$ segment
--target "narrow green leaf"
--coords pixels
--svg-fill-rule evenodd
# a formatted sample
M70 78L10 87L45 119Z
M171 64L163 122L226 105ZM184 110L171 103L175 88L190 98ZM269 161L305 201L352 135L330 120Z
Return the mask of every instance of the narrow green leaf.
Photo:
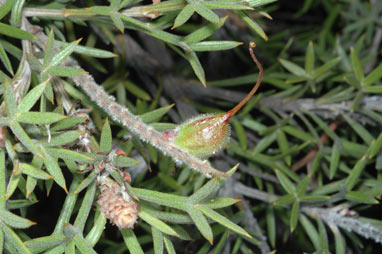
M191 44L188 46L194 51L213 51L228 50L234 48L243 44L242 42L232 41L201 41L203 42L199 42Z
M14 74L11 63L7 55L7 54L4 49L1 42L0 43L0 59L2 63L3 63L7 70L10 74L14 75Z
M297 196L299 196L303 195L306 191L310 183L310 179L309 175L307 176L305 176L303 180L299 183L296 189Z
M208 201L206 201L199 204L210 207L212 209L217 209L227 207L232 205L240 201L239 199L230 198L218 197L217 198L213 198Z
M123 20L132 25L137 27L145 33L154 37L170 44L177 45L179 41L181 41L182 37L164 31L159 29L154 28L151 23L145 23L136 19L127 16L122 14L118 14ZM155 8L157 12L157 5L155 5Z
M14 90L9 82L5 82L4 87L4 95L5 105L7 109L7 112L9 117L13 117L16 114L17 110L16 98L14 92Z
M53 66L56 66L62 63L74 50L81 40L81 39L78 40L73 42L69 44L54 55L52 59L49 64L49 68L48 69Z
M304 113L308 114L317 124L320 128L324 130L332 140L336 142L336 141L340 140L339 138L334 131L332 131L326 123L313 113L309 111L304 111Z
M375 196L361 191L351 191L347 193L346 192L345 198L351 201L360 203L365 204L370 204L374 205L379 203L375 198Z
M330 159L330 163L329 178L331 179L335 176L339 165L340 157L340 152L338 148L337 144L333 144L332 149L331 157Z
M349 123L349 126L364 140L365 144L366 142L369 146L373 140L373 136L368 132L366 128L361 125L361 124L354 120L346 114L341 112L341 114L345 120Z
M34 40L35 38L33 35L25 31L9 25L2 23L0 23L0 34L4 34L6 36L13 37L13 38L29 40Z
M217 23L220 21L219 16L207 7L204 5L200 3L196 3L198 4L195 4L194 10L205 19L213 23Z
M75 141L84 133L80 131L75 130L77 131L70 131L55 135L52 135L50 139L47 139L39 142L42 144L46 147L58 146L62 146L68 144L69 144Z
M150 112L145 113L141 115L140 116L143 122L147 123L151 123L156 121L158 120L168 112L175 104L171 104L171 105L159 108Z
M163 234L159 230L154 227L152 227L151 230L152 230L152 234L154 249L154 254L162 254L164 253L164 249Z
M20 112L16 114L15 120L22 123L33 124L50 124L61 120L65 118L66 118L66 116L61 114L50 112Z
M112 143L112 135L111 130L108 119L107 118L103 126L101 135L100 146L100 152L104 153L108 153L111 151Z
M140 199L155 203L157 204L175 208L183 210L186 210L188 206L187 203L187 198L182 196L179 196L171 194L163 193L155 191L145 189L133 188L134 191Z
M124 33L124 24L122 20L118 14L116 13L112 13L111 12L110 17L112 20L114 24L121 32L122 33Z
M81 181L81 182L77 187L74 192L76 194L77 194L86 188L92 183L93 183L98 175L97 175L96 171L92 171L85 179Z
M94 181L93 183L89 185L86 192L81 204L81 205L74 223L74 226L81 232L84 230L85 224L89 216L89 214L93 205L96 189L96 184Z
M335 237L335 246L336 254L345 254L346 252L346 243L345 239L340 232L337 226L333 225L330 226L330 227Z
M373 141L370 146L368 154L369 154L369 159L370 159L377 155L381 149L382 147L382 132L381 132L376 140L373 140Z
M116 155L113 159L113 164L114 166L123 168L126 167L132 167L137 165L141 163L141 162L132 158L123 156Z
M54 247L63 243L67 240L66 236L62 234L58 234L60 235L53 235L36 238L24 242L25 246L34 253L41 253L46 250Z
M320 67L315 70L314 69L313 75L312 75L315 79L319 77L331 69L340 62L342 58L340 57L338 57L331 60L330 60L326 63Z
M27 219L14 214L4 209L0 209L0 220L2 221L9 226L13 228L21 229L28 228L36 223L31 221Z
M52 131L58 131L73 127L74 126L83 122L88 119L85 117L70 117L59 121L53 124L50 129Z
M29 164L23 163L21 163L20 166L22 173L33 177L39 179L46 180L54 178L48 174L44 171Z
M97 254L97 253L83 237L81 234L76 234L73 238L75 245L80 252L84 254Z
M11 121L9 126L14 134L23 145L27 148L34 154L40 157L40 158L44 158L40 151L36 146L33 141L32 141L24 130L19 123L15 121Z
M298 222L299 212L299 201L295 200L292 207L290 221L290 228L291 232L295 232L294 231L296 227Z
M280 129L277 132L277 142L280 149L283 154L287 154L290 150L287 137L286 136L284 132ZM291 159L292 159L290 155L289 156L285 156L284 160L289 167L291 164Z
M233 231L239 234L243 235L247 237L252 238L252 236L250 235L242 228L225 217L216 212L210 208L206 206L198 206L199 209L207 216L211 219L215 221Z
M320 250L319 246L320 238L318 233L317 230L312 223L305 215L301 214L300 214L299 218L300 222L311 241L316 250L318 251Z
M206 80L204 70L195 52L186 52L186 57L187 59L190 63L194 71L194 72L202 84L206 87Z
M4 3L3 4L0 9L0 20L7 15L10 10L11 10L15 0L8 0Z
M47 80L42 83L38 85L28 92L24 98L22 99L20 103L17 107L17 111L20 112L28 112L34 105L41 96L49 80Z
M211 244L213 244L213 234L211 228L202 212L197 209L193 207L189 207L187 210L187 212L190 216L196 226L201 233L210 243ZM198 208L200 208L199 205Z
M174 236L178 236L178 234L169 226L165 223L159 219L151 215L143 208L139 211L139 212L138 216L147 223L152 226L164 233L170 235Z
M46 73L57 76L64 77L72 77L88 73L82 69L77 67L61 66L52 66L48 69L47 69Z
M220 1L220 0L218 1L210 1L202 2L200 3L207 7L208 7L211 9L220 9L239 10L252 10L254 9L246 5L247 2L243 2L243 4L240 4L240 2L233 2L224 0Z
M308 195L304 196L300 196L299 199L302 202L308 202L312 203L319 202L317 203L321 202L324 202L329 200L330 198L329 196L317 195Z
M191 224L193 223L191 219L188 215L184 213L174 212L166 212L157 210L150 207L145 207L143 204L142 208L143 207L158 218L169 222L175 224Z
M14 3L12 10L11 15L10 21L13 26L19 27L21 23L21 14L23 6L25 2L25 0L16 0Z
M268 40L268 38L261 26L253 19L244 12L239 10L237 11L235 11L238 15L249 27L251 29L255 32L262 38L266 41Z
M127 90L130 92L134 95L141 99L146 101L151 100L151 98L149 94L145 91L139 87L135 84L129 81L128 81L123 82L123 83Z
M55 235L63 233L64 225L65 225L70 222L69 221L73 212L77 200L78 194L73 193L78 186L82 180L83 178L78 175L74 175L73 180L70 186L69 192L65 199L65 201L61 209L61 211L58 219L57 220L55 228L52 234Z
M272 207L273 206L268 206L267 211L266 209L266 213L267 231L269 240L273 248L275 246L276 242L276 221L274 211Z
M171 241L168 236L164 235L164 241L166 249L168 254L176 254L175 248L174 247Z
M267 135L260 140L256 146L253 152L253 155L260 153L266 149L276 140L277 136L276 132L271 133L273 134Z
M219 22L217 24L213 23L207 25L199 29L184 37L183 42L185 42L187 44L192 44L203 40L207 38L217 31L224 23L226 21L227 17L223 17L225 18L220 18Z
M346 187L346 190L349 191L354 187L358 180L367 162L367 157L365 154L355 165L351 171L351 172L347 178L345 183Z
M46 148L46 149L53 157L58 158L69 160L86 163L87 162L93 162L94 160L93 158L85 154L81 153L66 149L52 148Z
M283 206L292 204L295 200L296 199L294 195L292 194L289 194L281 196L280 197L272 203L276 206Z
M305 60L305 71L310 74L313 72L314 68L315 58L314 47L312 41L309 41L309 43L306 51Z
M130 253L139 254L144 254L144 253L132 229L123 229L119 231L121 232L125 243L130 252Z
M43 63L44 67L48 66L52 59L55 53L53 49L53 45L55 41L54 38L54 33L53 29L51 29L49 34L47 43L45 49L44 55L44 59Z
M203 186L203 187L198 190L187 199L187 203L192 204L196 204L203 200L212 194L213 194L217 192L219 187L220 187L218 178L214 178L210 180Z
M173 25L172 29L176 28L182 25L188 21L191 16L192 16L195 11L194 4L187 4L179 13L176 18Z
M65 254L77 254L75 253L76 251L76 246L73 240L72 240L68 242L65 247Z
M380 80L381 80L382 76L382 64L381 64L376 68L373 71L367 75L363 82L364 86L368 86L375 83L376 82Z
M87 234L85 239L86 239L91 246L95 246L101 237L105 229L105 226L107 222L105 215L102 213L98 213L98 215L95 220L92 228L88 234Z
M369 86L364 88L364 92L368 93L377 94L382 94L382 85L378 85L374 86Z
M301 140L306 141L315 141L315 139L313 136L306 132L289 125L285 126L281 129L284 131L288 134L293 136Z
M65 181L62 171L58 164L56 160L52 157L48 153L44 152L44 156L45 158L44 163L48 172L49 172L51 176L53 176L54 181L60 186L67 192Z
M238 120L232 120L233 126L237 135L237 137L239 141L239 143L243 150L246 150L247 148L247 139L244 127L243 126Z
M324 253L330 253L329 248L329 244L328 239L327 232L325 228L325 226L321 219L317 218L316 220L317 220L319 228L320 244L320 250Z
M9 227L1 221L0 222L0 227L3 232L8 243L14 247L18 252L18 253L27 254L32 254L32 252L27 248L23 242L15 232Z
M276 175L278 179L283 187L287 192L287 193L292 194L296 194L296 189L294 185L289 179L286 175L279 170L276 170Z
M93 57L100 58L109 58L116 57L117 55L111 52L104 50L90 47L78 45L75 46L74 52L79 54ZM56 44L63 47L69 45L69 43L60 41L55 41L55 45Z
M283 59L279 59L279 63L280 62L282 66L295 75L301 77L305 77L306 75L306 74L305 70L296 64L288 60Z
M364 74L361 63L360 64L360 59L359 59L357 51L353 48L351 48L351 50L350 55L353 69L356 79L360 82L363 80L364 76Z
M5 162L5 153L4 148L0 148L0 209L5 209L7 205L7 201L5 197L6 193L7 176Z

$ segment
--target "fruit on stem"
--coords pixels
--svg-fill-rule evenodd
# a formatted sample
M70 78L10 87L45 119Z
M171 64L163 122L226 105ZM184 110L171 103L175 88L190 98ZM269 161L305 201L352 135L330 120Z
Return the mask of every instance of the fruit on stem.
M263 75L263 69L261 64L256 57L252 49L257 45L253 42L250 42L249 49L250 54L253 60L259 69L259 75L256 83L252 89L245 98L232 109L225 113L200 115L189 120L181 124L173 130L164 132L162 138L171 140L175 145L193 155L200 158L206 158L216 153L222 149L229 140L230 132L230 127L227 121L240 110L257 91L261 83Z

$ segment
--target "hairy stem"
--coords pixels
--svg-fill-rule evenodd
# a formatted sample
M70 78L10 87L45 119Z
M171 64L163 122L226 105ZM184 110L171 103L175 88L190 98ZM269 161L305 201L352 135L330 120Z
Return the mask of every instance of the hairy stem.
M162 133L157 131L150 126L144 123L140 117L134 115L125 107L115 102L115 98L107 93L103 88L96 83L91 75L87 74L82 74L72 78L75 84L83 89L83 91L115 121L123 125L142 140L151 144L166 155L171 156L176 162L185 164L208 177L214 176L223 177L227 177L227 174L214 169L207 160L202 160L177 147L170 142L162 138ZM29 24L26 29L37 36L38 40L36 42L43 50L47 42L48 38L42 31L40 27L31 25ZM78 67L78 63L69 56L63 65Z

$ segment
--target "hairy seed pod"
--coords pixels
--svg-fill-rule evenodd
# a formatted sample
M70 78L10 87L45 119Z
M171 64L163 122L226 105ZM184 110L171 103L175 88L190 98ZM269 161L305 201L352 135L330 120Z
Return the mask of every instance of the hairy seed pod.
M163 138L171 139L175 145L193 155L200 158L206 158L220 151L228 142L230 134L230 127L228 120L239 111L250 98L255 94L261 83L263 74L263 70L262 66L255 56L252 48L256 47L255 43L251 42L249 48L250 54L253 60L259 68L259 74L257 82L247 96L231 110L225 113L219 114L211 114L201 115L191 119L181 124L172 131L168 131L163 134Z

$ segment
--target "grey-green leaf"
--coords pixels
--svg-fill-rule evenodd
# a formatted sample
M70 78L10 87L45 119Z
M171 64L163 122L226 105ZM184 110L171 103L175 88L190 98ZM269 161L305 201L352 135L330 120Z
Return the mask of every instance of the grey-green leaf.
M75 48L81 40L81 39L78 40L73 42L68 45L54 55L50 63L49 64L50 68L52 66L56 66L60 64L73 52Z
M101 135L100 146L100 152L104 153L108 153L111 151L112 143L112 135L111 130L108 119L107 118L103 126Z
M4 209L0 209L0 220L2 221L9 226L13 228L15 228L22 229L27 228L35 224L35 222L33 222L27 219L14 214Z
M25 163L21 163L20 166L22 173L33 177L39 179L46 180L54 178L48 174L44 171L29 164Z
M20 112L26 112L30 110L41 96L49 80L47 80L42 83L38 85L28 92L24 98L22 99L20 103L17 107L17 111Z
M173 25L172 29L176 28L182 25L192 16L195 11L194 4L187 4L179 13L176 18Z
M252 238L252 236L242 228L225 217L221 215L215 211L210 208L206 206L199 206L198 208L207 216L211 219L215 221L233 231L239 234L243 235L247 237Z
M190 207L187 211L193 221L198 229L205 238L212 244L213 242L213 235L212 230L205 217L202 212L197 209L198 208Z
M66 116L61 114L50 112L21 112L17 114L16 115L15 120L22 123L33 124L51 124L55 122L59 121L65 118L66 118Z

